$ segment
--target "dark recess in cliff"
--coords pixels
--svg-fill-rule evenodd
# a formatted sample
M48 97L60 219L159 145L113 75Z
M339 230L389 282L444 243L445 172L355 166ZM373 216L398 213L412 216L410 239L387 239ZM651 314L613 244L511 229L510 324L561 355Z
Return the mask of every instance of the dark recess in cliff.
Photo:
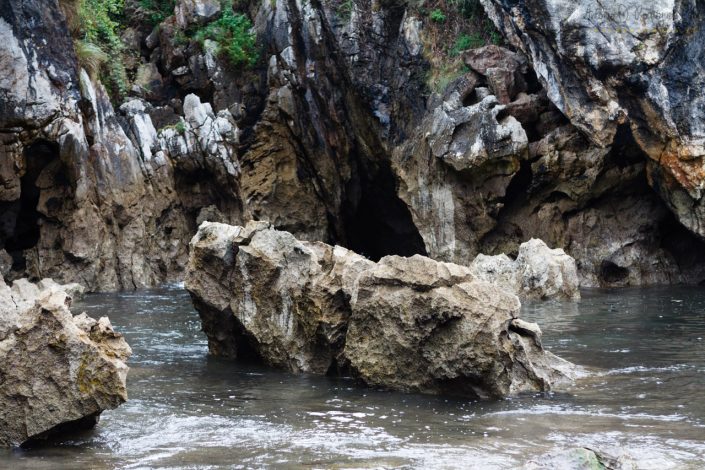
M358 187L352 187L342 209L344 227L348 248L369 258L376 261L385 256L389 255L412 256L416 254L426 255L425 245L413 221L408 208L397 195L395 178L388 164L384 162L379 165L379 169L371 176L369 171L362 169L359 175Z
M12 203L7 210L9 217L5 217L5 221L10 223L5 227L7 237L4 241L5 249L13 257L13 270L20 271L24 270L26 266L24 251L35 247L39 241L40 235L40 221L41 215L38 209L40 198L40 190L37 186L37 180L44 169L51 163L59 159L59 150L57 144L42 140L38 140L26 148L24 154L26 170L21 179L21 190L20 199Z

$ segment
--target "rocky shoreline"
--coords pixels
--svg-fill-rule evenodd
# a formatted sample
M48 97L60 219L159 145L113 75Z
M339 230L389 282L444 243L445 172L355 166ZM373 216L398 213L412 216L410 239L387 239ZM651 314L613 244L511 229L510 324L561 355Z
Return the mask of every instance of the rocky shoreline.
M571 380L576 367L543 349L540 326L518 318L520 299L580 299L580 288L705 284L705 3L683 0L634 7L629 3L477 0L466 23L481 29L446 42L452 14L403 2L264 1L175 0L161 3L126 0L105 5L86 21L83 0L0 0L0 193L0 446L16 446L61 430L91 427L103 410L116 408L127 399L126 374L130 348L105 317L98 320L70 313L71 299L85 287L89 292L139 289L185 279L213 355L254 360L291 372L352 375L371 387L483 399L552 390ZM573 457L605 466L601 456L582 448Z

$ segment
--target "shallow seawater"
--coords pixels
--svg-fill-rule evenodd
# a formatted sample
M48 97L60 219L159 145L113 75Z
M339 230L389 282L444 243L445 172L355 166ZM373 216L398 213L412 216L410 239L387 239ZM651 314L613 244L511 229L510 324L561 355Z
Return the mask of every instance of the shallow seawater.
M36 448L0 452L0 467L22 469L131 468L453 468L510 469L548 451L574 446L605 448L620 446L636 457L640 468L705 468L705 288L585 291L581 302L527 303L522 317L542 325L545 347L567 359L587 367L589 373L568 390L486 403L370 390L350 380L295 375L209 358L198 318L185 291L175 288L132 293L91 295L72 310L77 313L84 310L94 317L108 315L116 328L124 334L134 350L128 379L130 400L117 410L106 411L96 429L66 440Z

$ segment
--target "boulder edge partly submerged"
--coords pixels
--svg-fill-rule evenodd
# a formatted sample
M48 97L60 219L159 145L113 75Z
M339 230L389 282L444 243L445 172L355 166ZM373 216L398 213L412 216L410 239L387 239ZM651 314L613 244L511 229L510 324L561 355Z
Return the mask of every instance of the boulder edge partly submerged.
M375 263L342 247L297 240L292 234L271 228L267 222L251 222L244 227L204 222L192 241L185 285L199 312L213 355L258 359L269 365L293 372L327 373L346 370L369 385L411 392L455 394L475 398L496 398L527 391L546 391L573 376L573 365L542 349L538 325L518 319L520 303L516 295L477 278L470 268L417 255L412 257L387 256Z

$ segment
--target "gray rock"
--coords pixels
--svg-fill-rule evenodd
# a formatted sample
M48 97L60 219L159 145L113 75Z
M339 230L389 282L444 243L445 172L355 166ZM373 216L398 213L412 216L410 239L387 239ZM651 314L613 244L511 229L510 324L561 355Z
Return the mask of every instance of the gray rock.
M181 30L186 30L190 27L195 26L202 25L218 17L221 12L221 3L217 0L179 0L175 7L174 14L176 18L177 24Z
M31 439L39 439L57 432L56 428L61 425L61 432L93 426L103 410L116 408L127 399L126 380L127 370L126 362L132 351L119 333L114 331L107 317L95 320L83 314L74 317L69 310L71 299L66 292L75 290L75 286L61 286L48 279L36 286L24 280L14 282L11 290L0 277L0 395L0 446L17 446Z
M267 223L253 222L244 227L204 222L192 242L186 285L199 312L212 354L234 357L253 357L285 370L323 374L331 370L349 370L366 383L387 388L428 393L448 393L479 398L500 397L525 391L544 391L571 378L573 366L541 348L539 326L518 320L520 303L515 295L476 278L469 268L418 256L407 258L391 256L374 263L344 248L297 240L291 234L269 228Z
M452 394L477 398L497 398L528 391L545 391L569 379L572 365L541 349L538 326L524 322L522 327L515 327L520 305L516 296L498 287L476 279L468 268L439 262L418 255L411 258L386 257L373 267L362 272L356 283L355 294L351 300L352 314L346 340L345 353L352 369L369 385L415 392Z
M13 264L13 260L11 256L4 250L0 250L0 276L5 277L10 273Z
M474 275L483 280L496 285L523 298L535 298L544 299L555 298L580 299L578 271L575 260L565 253L563 249L551 249L541 240L533 239L520 245L516 261L503 254L494 256L478 255L469 266Z
M647 4L626 0L607 2L588 0L575 4L559 0L529 0L519 8L508 2L497 0L481 0L488 14L512 45L526 53L553 103L600 148L615 143L619 126L628 125L638 145L649 158L649 181L685 227L701 237L705 237L705 178L702 170L705 160L705 30L705 8L698 2L651 2Z
M620 449L598 450L580 447L559 451L551 452L541 456L526 463L522 468L524 470L635 470L638 468L633 458Z

